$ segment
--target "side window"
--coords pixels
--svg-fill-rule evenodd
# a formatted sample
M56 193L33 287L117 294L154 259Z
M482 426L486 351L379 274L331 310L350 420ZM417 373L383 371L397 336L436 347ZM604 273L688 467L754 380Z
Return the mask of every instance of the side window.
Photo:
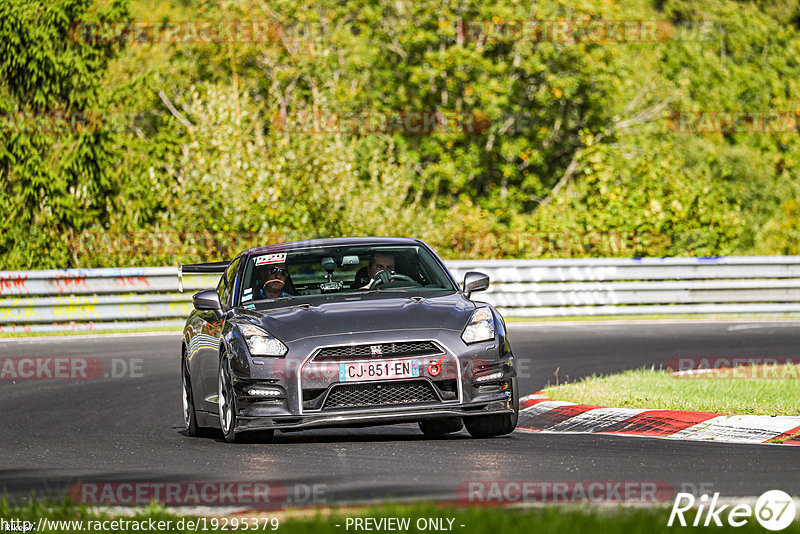
M216 287L216 290L221 299L223 294L225 290L225 285L226 273L223 273L221 276L219 281Z
M217 289L220 296L220 301L223 307L231 307L232 292L234 284L234 280L242 257L237 257L229 266L221 278L220 283Z

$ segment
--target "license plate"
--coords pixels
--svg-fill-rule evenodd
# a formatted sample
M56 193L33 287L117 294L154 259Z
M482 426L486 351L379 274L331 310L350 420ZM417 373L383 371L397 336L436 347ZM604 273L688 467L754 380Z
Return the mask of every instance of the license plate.
M412 360L386 360L370 362L347 363L339 364L339 382L345 382L364 381L368 380L385 379L408 378L419 377L420 371L420 362L417 358Z

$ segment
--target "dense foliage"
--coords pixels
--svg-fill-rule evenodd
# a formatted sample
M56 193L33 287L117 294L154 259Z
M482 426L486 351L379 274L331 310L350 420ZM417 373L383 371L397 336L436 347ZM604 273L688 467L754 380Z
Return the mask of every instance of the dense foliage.
M800 235L800 7L792 0L669 0L500 2L412 0L336 2L184 0L174 5L148 0L0 0L0 181L0 269L162 264L223 258L244 247L279 240L338 235L402 235L423 237L446 257L533 257L762 254L796 254ZM573 38L514 39L509 21L546 21L656 21L657 39L596 39L576 31ZM368 111L397 116L413 111L456 113L462 121L444 131L407 132L325 128L325 116ZM780 112L795 122L777 131L711 131L702 121L683 131L680 112ZM202 39L191 28L237 21L263 21L262 34ZM124 21L150 21L143 34ZM171 22L181 22L170 39L166 30Z

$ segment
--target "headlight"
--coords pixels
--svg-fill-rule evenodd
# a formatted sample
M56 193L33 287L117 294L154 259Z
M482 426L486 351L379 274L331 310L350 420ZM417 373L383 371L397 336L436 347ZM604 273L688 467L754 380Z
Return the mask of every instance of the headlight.
M242 325L239 328L246 341L251 355L256 356L273 356L280 357L284 356L288 351L287 347L279 340L261 329L253 325Z
M461 338L467 344L494 339L495 331L494 318L489 308L479 308L474 312L462 334Z

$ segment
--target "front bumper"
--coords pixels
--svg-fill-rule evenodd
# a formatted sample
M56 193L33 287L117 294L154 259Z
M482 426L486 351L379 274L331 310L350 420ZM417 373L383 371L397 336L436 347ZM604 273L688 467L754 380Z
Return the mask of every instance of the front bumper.
M406 423L445 417L465 417L496 414L515 413L514 395L518 392L512 357L484 366L481 377L500 372L504 376L489 381L467 380L460 381L460 386L464 391L459 399L453 398L449 399L444 395L452 392L444 392L437 387L435 382L427 378L414 380L418 384L426 383L435 395L435 399L424 402L340 407L297 411L291 409L288 398L258 399L237 396L237 431L266 429L297 430L308 428L382 425ZM361 382L357 386L380 386L386 388L406 381ZM331 389L344 384L334 384L319 399L328 398ZM249 386L242 384L234 390L241 391Z
M301 359L284 359L252 358L248 378L233 377L238 431L267 429L296 430L307 428L381 425L417 422L428 419L515 413L514 397L517 393L514 357L504 344L495 340L464 346L459 332L435 330L430 332L393 332L391 339L354 340L353 336L334 336L328 339L311 341L303 346L291 345L295 352L308 355ZM413 381L424 383L432 396L424 397L413 392L396 403L388 402L380 395L382 402L330 402L332 388L365 382L341 382L340 363L356 361L349 355L340 357L334 352L322 358L321 349L332 347L334 351L344 346L360 347L365 345L383 345L385 358L396 360L418 359L419 373ZM386 343L426 343L430 339L434 349L407 355L386 355ZM253 386L272 390L272 398L256 398L250 393ZM407 379L369 381L388 386ZM357 361L374 361L372 355Z
M465 404L441 404L433 406L412 406L369 408L354 408L311 413L300 415L279 415L251 417L237 416L237 431L269 429L277 429L289 431L311 428L338 427L352 427L409 423L444 417L465 417L496 414L514 414L511 388L497 395L495 399Z

